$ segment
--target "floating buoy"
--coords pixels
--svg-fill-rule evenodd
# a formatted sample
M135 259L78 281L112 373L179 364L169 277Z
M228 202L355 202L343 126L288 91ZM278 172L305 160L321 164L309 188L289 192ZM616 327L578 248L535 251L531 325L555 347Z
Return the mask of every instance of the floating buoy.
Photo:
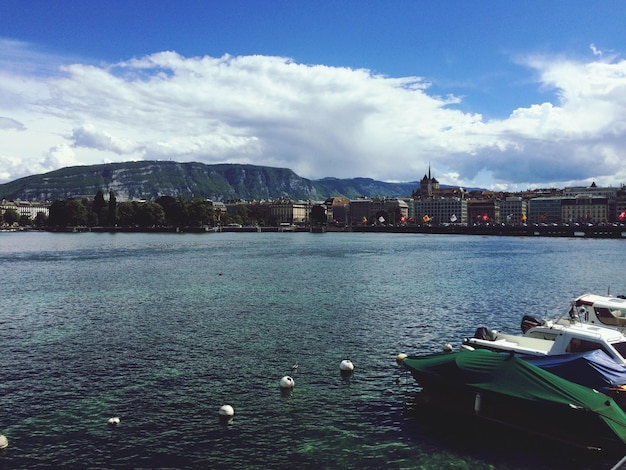
M230 418L234 416L234 410L232 406L227 404L225 404L219 409L219 413L220 417Z
M340 370L343 372L352 372L354 369L354 364L348 359L344 359L340 364Z
M225 404L218 411L220 423L224 425L228 425L232 423L234 414L234 409L231 405Z
M116 426L120 424L121 421L119 417L113 417L108 420L108 424L112 426Z
M281 378L280 383L280 388L283 389L292 389L295 387L295 383L294 379L290 376L285 376Z
M443 351L446 352L452 352L453 348L451 344L450 343L446 343L443 347Z
M399 364L402 364L404 359L407 357L407 354L401 353L399 354L398 354L396 358L396 362Z
M0 435L0 450L8 447L8 440L5 435Z

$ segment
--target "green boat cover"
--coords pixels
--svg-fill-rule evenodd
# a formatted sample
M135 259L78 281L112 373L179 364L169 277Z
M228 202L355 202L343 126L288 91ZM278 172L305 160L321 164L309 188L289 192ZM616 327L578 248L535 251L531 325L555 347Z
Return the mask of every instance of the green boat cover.
M483 390L533 402L554 403L577 406L596 413L613 431L617 437L626 444L626 414L611 398L590 388L569 381L533 365L528 362L513 355L498 353L486 350L476 350L450 353L441 353L430 356L404 358L403 364L413 372L418 384L420 376L425 381L454 387L465 386L478 391Z

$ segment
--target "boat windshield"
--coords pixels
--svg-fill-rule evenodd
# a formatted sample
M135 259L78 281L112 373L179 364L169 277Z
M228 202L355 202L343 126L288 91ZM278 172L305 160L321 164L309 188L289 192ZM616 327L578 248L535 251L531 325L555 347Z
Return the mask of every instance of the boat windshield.
M624 359L626 362L626 341L622 341L622 342L613 343L611 344Z
M626 310L618 308L594 307L598 318L601 323L612 326L619 326L623 327L626 326Z

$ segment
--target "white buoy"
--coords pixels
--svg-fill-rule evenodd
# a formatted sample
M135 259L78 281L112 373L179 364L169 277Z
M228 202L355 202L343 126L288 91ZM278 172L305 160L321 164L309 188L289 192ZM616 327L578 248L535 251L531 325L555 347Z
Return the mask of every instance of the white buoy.
M285 389L291 389L295 387L295 383L294 379L290 376L285 376L281 378L280 383L280 388Z
M396 362L399 364L402 364L404 359L407 357L407 354L401 353L399 354L398 354L396 358Z
M443 347L443 351L448 353L453 351L453 348L451 344L450 343L446 343Z
M119 417L113 417L108 420L108 424L114 426L119 425L121 421Z
M344 359L340 364L340 370L343 372L352 372L354 369L354 364L348 359Z
M227 404L225 404L219 409L219 413L220 417L229 418L233 417L234 415L234 410L232 406Z
M8 447L8 440L5 435L0 435L0 450Z

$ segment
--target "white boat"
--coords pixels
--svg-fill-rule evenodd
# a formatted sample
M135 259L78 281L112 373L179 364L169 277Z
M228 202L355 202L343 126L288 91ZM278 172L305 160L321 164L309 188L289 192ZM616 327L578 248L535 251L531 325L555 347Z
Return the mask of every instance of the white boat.
M571 353L579 353L598 349L603 351L616 363L626 365L626 337L618 330L580 322L565 324L547 322L528 329L522 335L507 334L484 327L479 327L473 337L465 338L462 345L463 349L486 349L494 351L515 353L520 355L533 356L561 355Z
M609 328L616 329L626 334L626 297L620 296L601 295L586 293L573 300L567 313L551 321L552 324L560 324L566 326L577 323L581 323ZM529 329L541 325L551 324L549 320L539 319L531 315L525 315L522 320L521 327L523 334Z

